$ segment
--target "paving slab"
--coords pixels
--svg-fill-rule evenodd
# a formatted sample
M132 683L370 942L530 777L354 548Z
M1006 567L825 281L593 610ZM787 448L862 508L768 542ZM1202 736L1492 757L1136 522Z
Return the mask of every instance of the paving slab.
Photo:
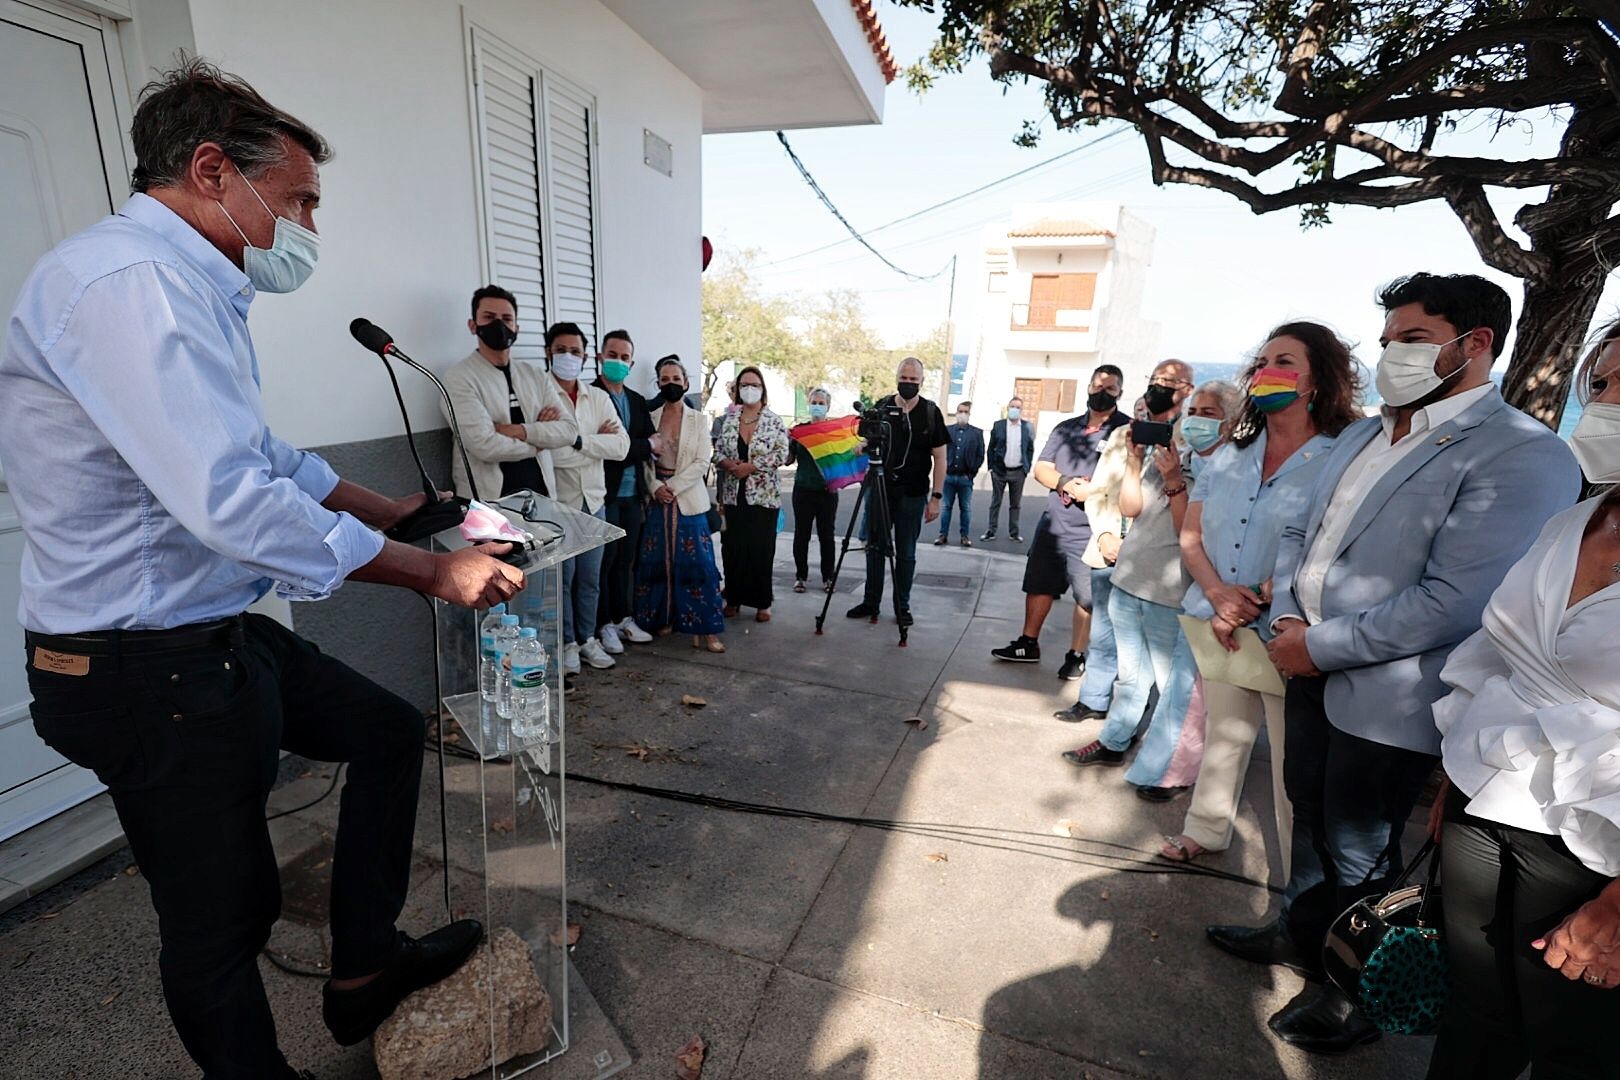
M812 979L781 969L772 978L747 1045L732 1075L750 1080L1045 1080L1123 1080L1130 1074L1074 1060L920 1008Z

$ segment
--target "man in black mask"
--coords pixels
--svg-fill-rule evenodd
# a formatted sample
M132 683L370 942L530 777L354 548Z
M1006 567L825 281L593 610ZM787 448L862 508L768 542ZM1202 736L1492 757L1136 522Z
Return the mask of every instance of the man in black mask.
M884 450L886 464L881 479L893 528L878 528L881 512L873 510L873 528L865 547L867 570L863 602L847 612L849 618L875 618L881 611L888 541L892 535L895 564L894 603L897 621L904 627L913 623L909 602L916 561L916 543L925 519L930 524L940 516L946 472L946 447L951 440L944 416L936 404L920 396L924 369L920 360L908 356L897 369L897 393L880 399L873 408L888 411L898 409L900 415L889 422L888 444Z
M1091 538L1091 528L1084 507L1103 446L1115 429L1131 419L1117 408L1123 381L1121 369L1108 363L1095 368L1090 384L1086 412L1057 424L1039 455L1032 475L1050 492L1047 504L1033 535L1024 573L1025 617L1023 632L1008 645L991 651L998 660L1032 663L1040 660L1038 634L1056 599L1072 589L1075 606L1070 650L1059 674L1066 679L1078 678L1083 668L1085 651L1089 644L1092 608L1091 569L1082 559Z
M540 366L511 357L511 349L518 336L516 297L501 287L489 284L473 293L468 330L477 338L477 350L449 369L442 377L455 408L478 492L487 499L526 489L550 495L540 456L542 450L573 445L578 433L575 423L561 405L556 384ZM455 470L456 493L468 497L472 493L462 469Z

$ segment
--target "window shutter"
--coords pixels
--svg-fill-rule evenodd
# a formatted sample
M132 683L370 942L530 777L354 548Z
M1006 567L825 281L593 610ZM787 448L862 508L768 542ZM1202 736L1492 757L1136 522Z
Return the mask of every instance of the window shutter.
M543 363L543 328L547 318L541 182L538 68L533 62L474 29L473 40L475 94L485 216L485 247L490 283L506 288L517 298L519 322L527 322L527 330L513 346L513 356Z
M578 323L585 333L588 349L599 348L596 261L596 208L593 182L595 107L592 96L548 72L543 75L548 200L549 204L552 319Z
M1059 404L1059 410L1066 414L1074 412L1077 384L1076 380L1061 380Z

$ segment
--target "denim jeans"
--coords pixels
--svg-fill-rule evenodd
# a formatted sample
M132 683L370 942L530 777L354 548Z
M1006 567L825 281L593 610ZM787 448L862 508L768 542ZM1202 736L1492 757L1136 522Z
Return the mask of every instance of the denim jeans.
M1099 739L1109 750L1122 751L1130 746L1154 688L1158 687L1162 695L1170 684L1172 661L1178 639L1183 638L1178 620L1179 610L1141 599L1120 588L1111 588L1108 607L1117 649L1118 674L1113 699Z
M1084 675L1079 694L1079 702L1083 707L1106 711L1110 708L1118 670L1118 661L1115 635L1109 611L1109 602L1112 591L1111 578L1112 566L1091 571L1092 607L1092 621Z
M582 644L594 636L600 595L601 571L604 549L600 547L564 561L561 605L564 624L563 631L564 642ZM605 520L604 508L600 508L591 515Z
M928 495L892 495L893 503L895 558L894 606L897 612L909 609L909 601L916 563L916 544L921 529ZM882 530L874 530L866 546L866 577L864 602L875 607L881 607L885 582L887 541Z
M964 539L968 539L970 531L973 478L969 476L952 475L946 477L942 487L943 505L939 522L939 537L945 537L949 534L952 517L953 502L959 502L961 507L960 536Z
M1167 680L1159 683L1159 697L1136 757L1125 775L1126 781L1140 787L1156 787L1161 785L1181 743L1198 672L1191 647L1173 615L1171 622L1176 626L1175 639Z

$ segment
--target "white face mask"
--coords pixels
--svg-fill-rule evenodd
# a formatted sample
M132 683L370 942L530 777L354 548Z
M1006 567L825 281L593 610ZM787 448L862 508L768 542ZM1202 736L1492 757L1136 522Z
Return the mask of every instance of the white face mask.
M220 201L221 210L244 241L243 260L244 272L257 290L272 293L288 293L302 285L312 273L318 260L320 239L318 235L289 219L274 214L250 182L243 176L244 181L275 223L272 245L269 249L260 249L252 245Z
M763 396L763 392L761 388L757 386L744 386L739 389L739 398L742 403L746 405L753 405L759 403Z
M583 357L568 353L556 353L551 358L551 370L555 377L564 381L569 382L577 380L583 368L584 361Z
M1570 445L1578 463L1589 481L1595 484L1620 483L1620 404L1593 402L1587 405L1570 438Z
M966 412L958 412L956 415L956 421L958 424L965 425L969 423L970 418L970 414Z
M1397 407L1404 407L1424 398L1467 369L1466 363L1445 377L1436 374L1435 365L1444 347L1469 336L1464 334L1441 344L1418 342L1389 342L1382 351L1376 374L1376 386L1385 403Z

